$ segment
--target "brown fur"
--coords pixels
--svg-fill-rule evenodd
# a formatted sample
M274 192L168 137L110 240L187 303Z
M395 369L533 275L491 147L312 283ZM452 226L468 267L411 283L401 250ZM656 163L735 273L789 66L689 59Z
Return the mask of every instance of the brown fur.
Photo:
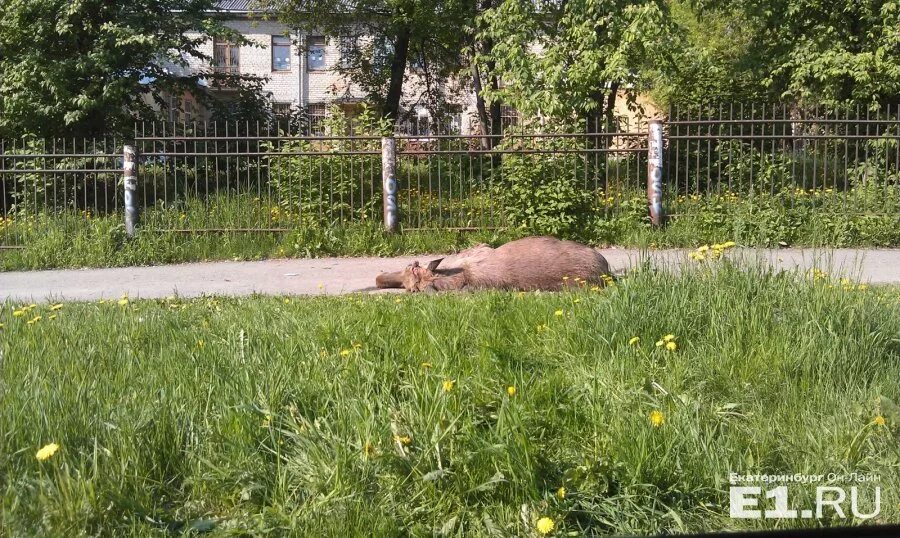
M576 285L580 281L603 285L603 275L610 275L607 261L599 252L587 246L550 237L530 237L504 244L495 250L483 244L463 252L444 263L444 259L433 260L428 267L422 267L417 261L400 272L379 275L375 280L378 287L403 287L412 292L473 289L542 290L559 290L566 286Z

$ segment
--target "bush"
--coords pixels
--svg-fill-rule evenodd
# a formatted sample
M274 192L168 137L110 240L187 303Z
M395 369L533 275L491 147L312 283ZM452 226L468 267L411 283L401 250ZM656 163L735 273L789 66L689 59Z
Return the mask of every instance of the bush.
M381 154L349 154L353 152L380 151L380 141L377 137L386 131L386 124L366 106L353 123L355 137L373 137L369 139L306 138L278 144L269 142L264 150L273 154L268 164L269 181L278 205L287 216L297 215L304 223L326 225L339 221L373 219L381 210L381 197L373 194L381 191ZM335 110L325 122L326 131L338 137L349 131L348 119Z
M583 155L572 153L529 154L525 153L504 154L501 178L493 184L494 192L510 222L515 226L534 233L570 237L578 236L584 229L590 217L592 204L592 192L583 186L587 161ZM572 139L548 139L542 143L542 149L555 150L576 149ZM516 149L517 139L510 139L499 145L499 149Z

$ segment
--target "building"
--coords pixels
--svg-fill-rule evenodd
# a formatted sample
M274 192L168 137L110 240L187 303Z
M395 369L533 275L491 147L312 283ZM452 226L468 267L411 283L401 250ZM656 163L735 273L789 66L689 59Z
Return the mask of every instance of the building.
M251 0L219 0L217 5L227 25L243 35L251 44L240 46L212 39L200 46L200 51L213 59L213 66L205 65L195 58L189 59L187 70L194 73L212 70L223 73L237 73L265 78L263 89L275 115L286 115L293 111L303 111L309 120L311 133L321 133L323 120L335 104L351 117L362 101L363 94L334 69L342 61L346 37L317 34L301 34L251 8ZM473 134L477 131L477 116L474 94L470 88L456 87L448 89L447 94L455 96L450 116L438 119L433 118L427 108L418 105L424 86L413 72L404 84L404 95L400 106L404 109L397 129L407 134L426 136L438 132ZM205 114L191 95L186 94L173 101L170 112L171 120L195 121L204 119ZM618 99L616 113L632 121L635 114L626 107L624 99ZM516 111L503 106L503 123L508 124L518 122Z

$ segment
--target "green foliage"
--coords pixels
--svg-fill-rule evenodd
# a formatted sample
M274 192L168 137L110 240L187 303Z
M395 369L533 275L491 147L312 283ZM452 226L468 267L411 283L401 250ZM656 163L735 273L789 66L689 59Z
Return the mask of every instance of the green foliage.
M0 158L0 169L23 171L35 170L33 173L23 172L3 174L0 184L3 192L12 202L7 217L18 218L41 213L49 215L77 210L84 212L97 212L101 209L115 206L119 175L99 172L76 172L67 177L64 171L69 170L101 168L106 159L102 157L31 157L35 155L52 155L55 150L44 141L25 139L19 145L8 148ZM102 140L97 144L82 150L89 154L102 155L111 149L111 141Z
M548 234L558 236L575 237L583 230L591 210L592 193L584 187L586 162L583 155L572 153L530 154L511 153L503 156L501 179L493 184L493 194L499 201L505 214L513 225L535 234ZM559 150L571 144L564 140L552 144Z
M632 1L610 0L575 0L559 3L504 0L482 14L480 38L490 40L494 45L490 54L484 54L477 60L503 80L503 87L485 94L491 99L498 99L515 107L527 118L542 116L557 121L576 122L586 117L601 117L612 112L610 106L616 89L624 91L631 102L645 86L644 67L650 65L669 65L678 42L665 2L655 0Z
M364 106L360 114L353 120L354 134L363 138L349 139L332 138L291 140L277 145L269 144L264 150L273 153L298 154L270 159L268 166L269 181L279 205L288 214L296 213L307 224L327 225L337 221L373 218L380 207L380 197L372 195L381 191L381 173L380 136L388 130L389 121L376 116L370 107ZM349 121L335 105L324 126L326 131L336 136L345 135L350 129ZM349 154L354 152L380 152L376 154Z
M674 0L673 11L686 36L687 47L678 62L684 66L658 88L657 94L667 101L700 103L722 98L742 99L759 97L782 98L802 106L817 104L861 103L875 107L896 101L900 93L900 32L900 10L894 0L884 0L824 2L820 0L740 0L704 0L693 2Z
M490 293L431 296L274 297L137 300L63 304L58 311L43 303L16 317L23 305L7 303L0 308L2 367L0 371L0 477L0 518L5 532L14 536L195 534L204 528L216 535L428 535L435 534L532 536L539 516L554 519L557 535L664 534L784 527L783 520L736 520L728 516L728 473L879 474L882 492L900 489L897 403L900 399L900 296L896 288L862 290L835 281L738 267L718 261L716 268L686 268L682 274L638 270L607 290L543 294ZM815 487L798 484L790 492L800 507L814 504ZM900 519L897 503L881 502L881 516L886 522ZM49 460L37 461L35 452L50 442L61 447ZM675 336L677 351L658 348L652 344L667 333ZM870 506L873 490L860 487L861 510ZM835 517L818 523L842 526L851 521ZM648 417L656 410L665 420L655 428Z
M152 118L154 113L149 104L167 90L177 95L186 90L197 91L199 75L178 73L186 64L186 58L211 60L199 52L200 45L213 34L241 39L222 26L212 14L215 0L5 0L0 15L0 136L18 137L27 133L43 137L112 135L132 132L135 117ZM186 32L202 32L201 37L190 37Z

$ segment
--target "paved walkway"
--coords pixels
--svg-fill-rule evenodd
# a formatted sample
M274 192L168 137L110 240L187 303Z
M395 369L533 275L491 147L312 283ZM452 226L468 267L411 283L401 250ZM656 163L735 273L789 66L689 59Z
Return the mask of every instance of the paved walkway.
M284 259L254 262L217 262L145 267L17 272L0 273L0 301L96 300L102 298L117 298L126 293L133 298L154 298L175 295L186 297L205 295L248 295L253 293L295 295L337 294L374 291L374 278L379 272L397 270L416 259L427 261L433 256L391 258L350 258ZM738 257L751 261L760 260L784 269L800 268L804 271L815 266L835 276L847 276L862 282L900 284L900 249L882 250L837 249L833 250L795 249L765 250L739 249L729 253L729 257ZM676 269L689 261L684 250L641 251L628 249L604 249L604 253L615 272L621 272L649 258L651 264Z

